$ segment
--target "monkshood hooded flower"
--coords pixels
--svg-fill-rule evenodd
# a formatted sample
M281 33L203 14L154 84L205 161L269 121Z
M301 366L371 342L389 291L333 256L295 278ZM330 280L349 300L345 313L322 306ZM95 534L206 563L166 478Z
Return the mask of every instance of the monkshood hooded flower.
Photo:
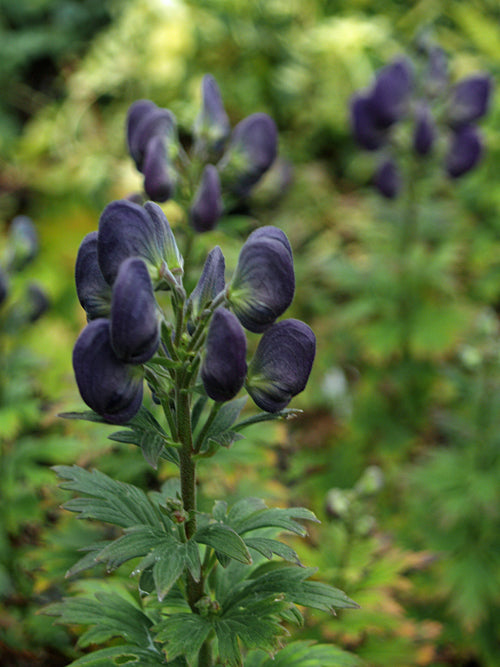
M247 370L246 355L246 338L242 327L237 318L231 312L224 308L220 308L215 311L210 323L205 347L206 351L201 370L201 377L207 395L216 402L223 402L233 399L243 386Z
M128 364L117 357L111 344L109 321L102 318L91 321L79 335L73 351L73 367L78 388L83 399L88 406L111 423L122 424L130 420L138 411L141 405L143 396L143 372L140 366Z
M119 359L128 363L139 364L146 362L154 355L159 345L160 336L157 306L150 277L146 266L142 258L132 257L122 263L115 281L112 294L110 332L112 347Z
M452 91L449 103L448 118L450 125L456 128L468 125L480 119L487 113L492 89L492 82L489 76L482 74L477 74L468 77L458 82Z
M195 198L190 210L190 220L193 228L198 232L204 232L212 230L216 225L223 212L223 204L219 174L217 168L210 164L205 166Z
M433 119L432 114L428 106L422 103L419 107L416 113L413 140L413 147L415 152L421 156L427 156L431 151L434 144L436 133L435 123Z
M142 258L145 262L155 287L161 285L168 270L172 274L182 274L183 260L179 252L170 226L161 208L153 202L147 202L143 207L127 200L118 200L108 205L100 216L97 243L97 253L99 265L106 282L112 286L121 264L127 258L136 256Z
M202 273L198 282L191 294L188 300L188 306L192 319L197 318L210 303L218 295L224 290L225 284L225 259L219 246L217 246L210 251L205 262Z
M277 227L267 226L253 232L242 247L235 272L227 292L227 299L232 309L244 327L253 332L264 332L290 305L294 297L295 283L292 252L286 235Z
M388 158L383 161L376 170L374 177L374 185L381 194L388 199L394 199L398 194L402 185L401 175L397 165L392 159Z
M472 169L480 160L482 153L482 144L479 132L473 125L462 127L452 134L451 143L446 158L446 171L451 178L458 178Z
M201 89L202 95L202 101L201 108L194 125L193 132L195 139L195 153L201 155L205 152L209 154L219 155L223 148L225 142L230 133L230 124L229 119L225 110L219 88L213 76L208 74L203 77Z
M309 326L299 320L288 319L273 324L264 334L259 343L255 354L249 365L246 389L258 407L268 412L275 413L285 408L293 397L305 389L315 356L316 342L315 336Z
M75 280L77 295L81 305L86 312L88 320L91 320L108 316L110 311L111 295L111 287L105 279L99 266L97 252L97 243L98 233L95 231L86 235L83 240L78 251L75 268Z
M12 221L10 226L9 235L7 265L9 271L22 271L37 255L39 247L38 235L33 221L27 216L21 215L15 217Z
M129 109L127 117L127 138L129 150L138 170L145 176L144 187L147 194L152 200L162 202L168 200L174 194L176 179L176 172L173 165L177 152L177 134L175 116L167 109L158 108L153 102L147 100L137 100Z

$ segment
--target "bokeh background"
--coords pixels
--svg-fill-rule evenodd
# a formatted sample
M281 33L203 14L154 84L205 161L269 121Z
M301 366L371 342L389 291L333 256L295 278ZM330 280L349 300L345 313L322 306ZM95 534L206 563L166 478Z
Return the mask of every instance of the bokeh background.
M397 238L400 204L383 200L370 186L374 157L356 147L349 125L349 102L354 92L370 84L377 69L401 54L417 54L419 39L431 40L447 51L452 81L481 70L496 80L500 69L500 8L496 0L341 1L331 0L0 0L0 250L7 247L11 220L18 214L31 216L40 235L40 255L12 282L9 301L22 300L27 283L35 279L49 295L51 307L35 324L10 331L0 309L1 400L0 407L0 665L66 665L82 652L75 646L79 629L56 625L39 611L47 604L74 592L134 588L127 572L109 575L98 569L77 580L63 578L83 547L103 535L104 527L82 523L58 509L67 495L59 490L51 465L79 463L151 489L175 474L167 465L154 476L138 450L109 441L107 426L62 421L57 413L82 407L72 374L71 348L85 321L73 283L74 261L82 236L96 228L103 206L142 187L127 151L124 128L127 109L134 100L146 97L176 113L181 137L188 136L200 104L200 81L206 72L217 78L232 125L256 110L270 113L279 127L279 161L248 202L196 241L199 262L216 243L223 247L228 268L234 267L241 241L256 224L274 224L287 232L295 252L297 294L289 315L308 321L318 337L318 354L308 388L291 404L305 411L295 422L257 427L201 471L201 490L207 504L256 494L273 504L310 506L323 521L294 546L307 564L318 567L321 578L345 590L362 608L332 618L313 612L293 637L334 643L375 667L494 667L500 665L500 287L500 104L495 93L482 127L487 152L477 170L457 181L429 177L421 191L419 235L410 248L401 248ZM409 354L401 354L398 330L399 272L406 259L412 265L413 330ZM175 231L186 222L174 203L163 206Z

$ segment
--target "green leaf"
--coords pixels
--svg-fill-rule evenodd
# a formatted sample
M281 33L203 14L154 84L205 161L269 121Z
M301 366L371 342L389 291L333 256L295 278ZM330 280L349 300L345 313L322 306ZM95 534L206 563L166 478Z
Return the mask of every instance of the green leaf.
M76 420L82 420L99 423L107 424L111 426L111 424L98 414L91 410L79 412L75 411L60 413L59 412L58 416L65 419Z
M142 667L164 667L165 663L162 655L155 651L139 648L132 645L125 644L109 648L98 650L86 655L71 663L68 667L111 667L114 665L136 665ZM182 663L178 662L178 667L182 667ZM174 663L170 663L171 667L174 667Z
M354 655L346 652L333 645L321 644L315 644L311 641L297 641L289 644L271 657L261 652L253 652L246 657L245 663L245 667L360 667L363 663L361 659Z
M84 646L94 643L101 643L115 637L121 637L136 646L147 648L153 646L150 630L152 622L142 611L119 595L115 593L96 593L95 599L85 598L66 598L63 602L50 605L45 612L49 615L60 616L60 622L67 624L78 624L95 626L80 636L79 645Z
M194 665L200 648L212 629L212 625L209 619L197 614L189 613L179 613L170 616L157 625L154 629L157 640L166 643L165 650L169 662L181 656L185 657L189 666Z
M300 565L300 561L296 552L292 548L285 544L274 539L263 537L252 537L243 539L248 548L254 549L266 558L271 559L274 554L286 560Z
M294 520L298 519L318 522L318 520L312 512L304 508L273 508L269 509L261 500L253 498L247 498L236 503L230 510L227 517L227 522L239 535L262 528L269 527L284 529L304 537L307 533L303 526Z
M233 430L228 430L220 433L214 436L210 436L208 439L209 444L215 443L216 445L228 448L235 442L244 438L245 437ZM207 440L203 441L207 443Z
M112 571L128 560L146 555L156 547L165 539L165 534L153 530L145 525L128 529L129 532L110 543L97 554L95 560L99 562L106 562L108 571Z
M230 558L245 564L250 564L252 560L243 540L239 536L230 526L220 523L211 523L197 531L193 538L196 542L208 545L220 553Z
M165 542L153 552L152 558L155 562L153 569L153 577L159 602L163 600L179 577L182 575L186 564L187 552L186 544L172 540Z
M234 429L236 431L240 431L254 424L267 421L281 420L285 421L293 419L303 413L303 410L287 408L276 413L270 413L264 412L245 419L235 424Z
M201 449L203 450L203 445L211 440L218 442L221 438L221 436L225 443L228 443L229 436L222 437L224 433L230 431L232 426L239 416L246 402L246 397L242 397L225 403L220 409L206 433ZM223 446L228 446L228 444L224 444Z
M197 582L200 580L201 570L201 565L199 549L198 544L191 538L186 544L186 564L189 571L194 580Z

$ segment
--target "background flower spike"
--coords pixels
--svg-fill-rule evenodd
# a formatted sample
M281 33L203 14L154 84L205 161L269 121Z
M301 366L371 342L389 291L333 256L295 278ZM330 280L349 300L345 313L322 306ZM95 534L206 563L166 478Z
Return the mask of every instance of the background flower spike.
M305 389L315 356L316 344L315 336L310 327L301 321L293 319L287 319L274 324L263 335L259 343L255 354L249 365L246 389L258 407L268 412L274 413L284 409L293 397Z
M22 271L37 255L39 248L39 244L38 235L34 223L28 216L21 215L15 217L12 221L10 226L7 253L7 266L10 271Z
M197 232L205 232L214 229L223 211L223 204L221 194L221 188L219 174L217 168L213 165L209 164L204 167L200 184L196 193L193 204L190 210L190 220L193 227Z
M160 338L158 311L151 281L147 268L143 260L135 256L124 261L121 265L113 287L113 292L111 306L111 320L110 327L111 343L116 356L127 363L141 364L149 360L158 349Z
M413 73L411 63L405 59L400 59L384 67L377 75L373 88L370 100L370 104L378 124L383 127L387 127L399 120L405 113L407 109L409 97L413 84Z
M7 275L4 270L0 266L0 307L6 301L9 291L9 285Z
M400 172L398 167L394 160L390 158L388 158L381 163L377 169L374 176L373 184L382 195L388 199L393 199L397 197L402 187L402 181Z
M233 310L244 327L253 332L261 332L268 328L289 306L294 298L295 282L292 253L286 235L276 227L266 227L253 233L244 244L240 253L237 266L228 290L227 298Z
M490 77L484 74L476 74L468 77L457 83L452 92L449 107L449 121L451 126L456 128L470 124L480 119L487 113L492 89L492 82Z
M427 105L420 105L416 113L414 134L413 137L413 146L414 150L418 155L425 156L429 154L433 147L436 135L436 127L430 110Z
M218 155L222 151L224 144L230 133L230 124L229 119L225 110L219 88L213 76L207 73L203 78L201 87L202 101L200 112L196 118L193 131L195 138L195 153L202 154L205 149L210 153Z
M79 335L73 351L73 366L77 385L83 400L88 406L111 423L120 424L128 422L140 410L143 394L143 374L142 367L128 364L117 358L111 345L110 339L109 320L102 318L91 321Z
M221 402L233 399L243 386L247 370L246 357L246 339L244 331L238 320L231 312L224 308L219 308L214 312L209 327L206 343L206 352L201 371L201 377L207 395L215 401Z
M88 320L92 320L102 317L107 317L110 311L111 297L111 289L109 285L106 281L99 266L97 254L97 243L98 233L94 231L85 236L79 248L76 261L75 270L75 280L77 295L81 305L86 312Z
M475 126L466 126L453 133L449 150L447 154L445 164L448 175L452 178L458 178L473 169L480 159L483 151L480 133Z
M376 150L382 146L386 141L386 133L381 127L377 126L371 106L370 97L364 94L356 94L351 103L351 125L354 136L359 145L367 150Z

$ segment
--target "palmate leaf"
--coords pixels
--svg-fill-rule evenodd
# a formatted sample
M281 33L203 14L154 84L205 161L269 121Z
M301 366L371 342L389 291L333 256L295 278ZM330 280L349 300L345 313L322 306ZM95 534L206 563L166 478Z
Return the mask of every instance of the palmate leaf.
M247 537L243 540L249 549L253 549L268 559L271 559L274 554L286 560L300 565L300 561L296 552L286 544L274 539L265 537Z
M68 598L59 603L51 604L46 610L47 615L60 616L60 623L71 624L79 624L93 626L82 635L77 643L82 646L97 643L101 643L115 637L120 637L138 647L149 649L154 647L150 631L153 622L138 608L116 593L96 593L95 599L85 598Z
M198 653L203 643L213 628L211 621L207 618L197 614L189 613L179 613L170 616L157 625L154 629L156 633L156 640L166 644L164 648L168 661L173 660L183 655L190 667L195 664Z
M209 428L201 444L200 452L202 453L209 449L212 442L212 449L214 445L228 447L235 441L244 437L231 428L239 416L246 402L246 397L242 397L228 402L221 407Z
M193 538L196 542L210 546L218 553L245 564L249 564L253 561L244 542L239 536L230 526L220 523L211 523L199 529L196 533Z
M262 500L255 498L245 498L234 504L227 514L225 521L230 526L240 535L262 528L277 528L289 531L304 537L307 533L303 526L296 521L298 519L318 522L318 520L312 512L304 508L268 508Z
M362 667L363 662L356 656L340 649L333 645L321 644L314 644L310 641L297 641L289 644L271 657L260 651L250 653L245 659L245 667Z
M155 651L140 648L132 645L124 644L114 647L99 650L86 655L71 663L68 667L109 667L127 665L146 667L165 667L165 662L162 655ZM184 667L186 663L182 660L167 663L171 667Z
M78 466L55 466L54 470L65 481L60 484L62 488L82 493L90 497L76 498L66 502L63 508L79 513L80 518L85 518L99 520L126 528L143 525L162 530L165 524L160 513L143 491L134 485L117 481L96 470L90 472Z

